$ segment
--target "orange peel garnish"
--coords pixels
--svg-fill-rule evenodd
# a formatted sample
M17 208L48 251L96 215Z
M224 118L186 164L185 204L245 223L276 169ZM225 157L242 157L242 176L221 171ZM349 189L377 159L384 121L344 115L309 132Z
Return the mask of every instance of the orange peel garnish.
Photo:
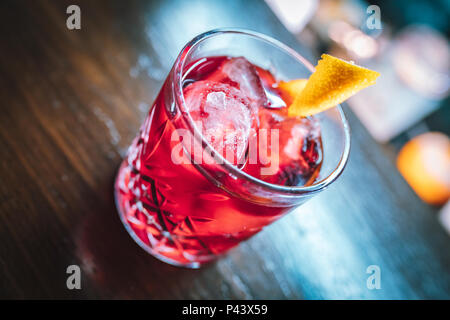
M280 81L277 86L282 92L288 94L293 100L298 94L298 93L302 91L305 87L308 80L306 79L296 79L287 82L283 81Z
M295 97L288 109L289 116L297 116L306 117L323 111L336 106L366 87L375 84L376 80L380 74L378 72L367 69L326 54L322 54L315 71L305 83L303 83L304 79L293 80L288 82L280 82L279 86L281 90L286 92Z

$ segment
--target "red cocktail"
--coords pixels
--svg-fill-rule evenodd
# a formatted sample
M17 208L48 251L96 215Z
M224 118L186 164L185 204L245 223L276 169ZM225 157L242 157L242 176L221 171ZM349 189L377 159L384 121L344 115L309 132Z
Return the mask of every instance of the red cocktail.
M288 117L286 110L291 98L276 87L280 77L277 72L252 63L245 56L200 54L196 48L202 41L225 35L236 37L251 37L253 41L264 41L275 47L277 43L259 35L232 31L215 31L196 38L183 49L121 166L115 185L117 205L123 222L135 240L145 249L162 260L174 264L195 267L212 259L250 237L334 180L342 169L346 158L340 157L332 176L321 176L323 150L320 119Z

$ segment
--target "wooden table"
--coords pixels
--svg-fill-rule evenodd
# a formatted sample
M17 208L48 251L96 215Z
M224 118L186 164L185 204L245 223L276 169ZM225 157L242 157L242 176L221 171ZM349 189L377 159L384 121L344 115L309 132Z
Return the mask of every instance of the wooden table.
M1 1L0 38L0 101L0 298L190 298L195 299L250 298L296 299L337 298L450 298L450 239L437 222L434 209L422 203L399 175L392 162L372 139L350 111L346 110L352 129L352 149L348 167L337 183L295 212L283 218L212 265L200 270L190 270L169 266L153 258L135 244L123 227L116 212L113 196L113 179L120 162L181 47L195 35L212 28L228 26L249 28L273 36L295 48L309 59L315 60L286 30L262 1L84 1ZM66 26L66 7L75 2L81 7L81 30L68 30ZM68 290L66 268L73 264L81 266L82 290ZM366 268L375 264L381 268L381 290L368 290Z

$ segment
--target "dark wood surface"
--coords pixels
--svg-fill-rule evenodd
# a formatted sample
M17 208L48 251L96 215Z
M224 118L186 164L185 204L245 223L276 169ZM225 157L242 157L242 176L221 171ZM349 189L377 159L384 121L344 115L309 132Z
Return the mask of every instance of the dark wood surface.
M271 35L293 47L312 60L312 56L284 28L262 1L76 1L82 12L82 30L70 31L66 28L66 7L75 1L0 1L0 99L0 298L191 298L195 299L248 298L298 299L309 298L450 298L450 239L436 220L435 209L423 204L407 186L389 159L352 114L346 110L352 129L352 150L348 166L338 182L295 212L283 218L234 250L224 258L203 269L190 270L169 266L153 258L136 245L122 226L115 209L113 195L113 179L120 161L157 93L166 74L182 46L195 35L216 27L244 27ZM82 290L66 289L66 267L72 264L80 265L82 272ZM369 290L366 286L366 267L377 264L381 269L381 290Z

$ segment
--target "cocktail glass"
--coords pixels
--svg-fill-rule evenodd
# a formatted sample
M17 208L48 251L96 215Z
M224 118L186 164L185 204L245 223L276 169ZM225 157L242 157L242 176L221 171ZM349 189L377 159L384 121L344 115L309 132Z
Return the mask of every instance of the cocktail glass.
M278 79L288 80L308 77L314 70L312 65L292 49L272 38L256 32L233 29L218 29L201 34L189 42L182 50L169 73L165 82L118 172L115 185L116 203L121 220L132 237L142 248L159 259L173 265L197 268L219 256L328 187L342 173L348 158L350 146L350 134L347 122L340 105L314 116L320 124L323 158L319 174L312 184L301 186L287 186L272 184L250 175L231 163L215 150L202 134L187 108L183 93L186 75L199 59L212 56L245 57L255 65L271 71ZM193 149L210 155L215 161L198 162L194 160ZM173 150L181 147L181 154L190 161L174 161ZM192 139L181 138L179 132L186 132Z

